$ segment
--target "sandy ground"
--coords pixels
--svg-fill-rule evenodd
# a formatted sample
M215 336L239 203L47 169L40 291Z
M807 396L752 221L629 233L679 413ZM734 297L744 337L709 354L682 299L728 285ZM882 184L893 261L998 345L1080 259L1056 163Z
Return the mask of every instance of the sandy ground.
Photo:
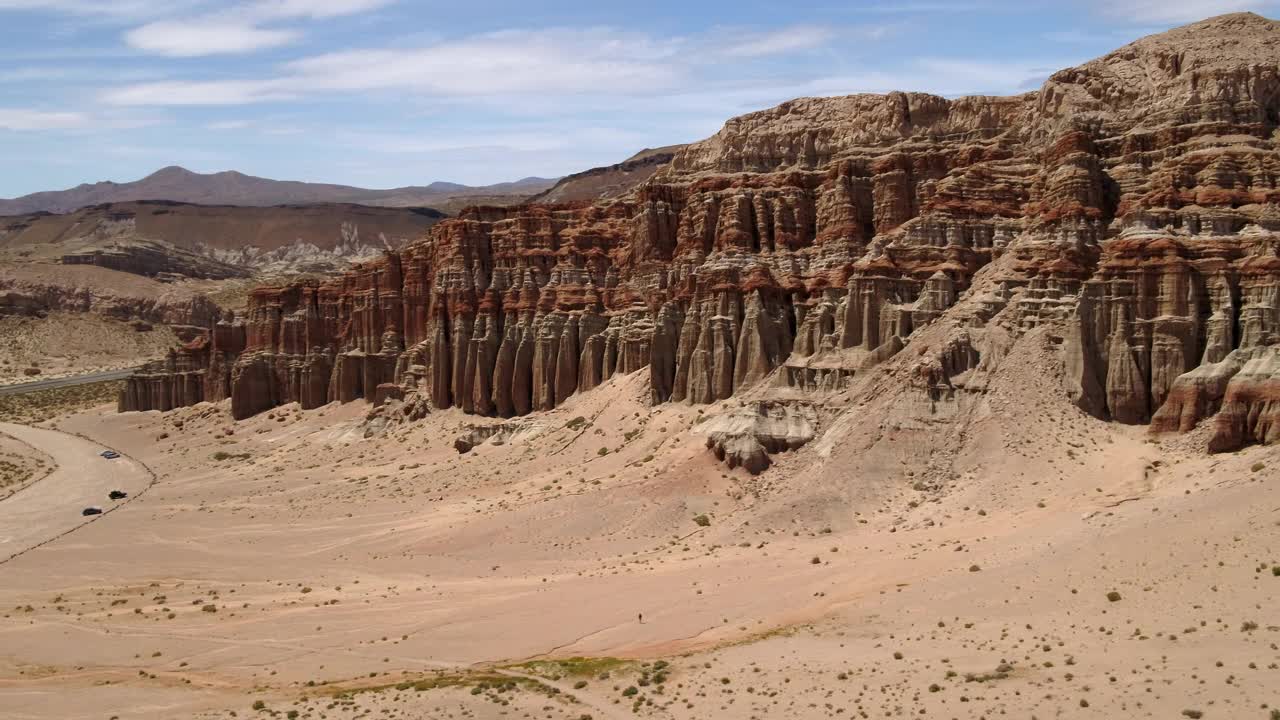
M616 380L526 421L512 438L459 455L451 444L467 424L496 422L449 411L366 438L363 402L304 412L290 406L235 424L223 405L114 416L108 407L60 420L61 433L5 428L58 461L60 471L22 491L49 501L22 521L31 541L60 530L68 508L76 521L83 493L131 479L103 475L135 467L99 460L90 450L111 445L157 475L155 486L129 504L0 566L0 702L6 718L219 718L294 711L297 717L618 718L1037 717L1268 718L1280 704L1280 622L1274 602L1280 583L1280 449L1255 447L1233 455L1204 456L1187 437L1153 442L1139 429L1101 423L1052 398L992 394L971 405L963 421L905 408L882 417L856 405L829 415L825 438L789 455L759 478L725 470L704 447L696 425L717 408L648 407L642 374ZM933 492L915 489L941 462L954 479ZM0 528L10 526L8 502L0 500Z
M33 446L9 435L0 433L0 499L4 499L24 488L28 485L41 479L56 467L53 459Z

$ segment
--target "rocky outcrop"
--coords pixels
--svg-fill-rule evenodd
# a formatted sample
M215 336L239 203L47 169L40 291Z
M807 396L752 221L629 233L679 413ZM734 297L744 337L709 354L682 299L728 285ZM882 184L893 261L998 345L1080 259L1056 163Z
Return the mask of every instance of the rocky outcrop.
M1280 197L1276 131L1280 118L1280 23L1238 13L1142 40L1100 59L1056 74L1038 91L1014 97L943 98L914 92L799 100L733 119L713 138L684 147L648 181L623 197L603 202L472 209L433 228L427 238L329 281L258 290L250 300L244 352L234 358L229 393L238 418L282 402L373 398L387 382L421 392L436 407L506 417L549 409L613 376L648 368L653 402L709 403L726 400L770 377L803 391L834 390L911 348L917 333L946 316L958 329L942 347L918 348L910 382L938 403L973 385L971 377L998 359L1006 342L970 334L999 312L1014 333L1043 324L1060 325L1069 391L1083 409L1120 422L1148 423L1171 398L1188 398L1178 378L1239 351L1268 346L1280 322ZM1229 406L1245 413L1241 439L1270 438L1260 374ZM1228 407L1229 386L1221 402L1178 400L1180 418Z
M207 329L223 318L223 309L206 296L179 289L171 289L157 294L124 292L89 284L79 285L73 280L69 282L25 276L21 273L0 273L0 315L42 316L51 312L91 313L125 321L139 320L148 323Z
M1280 346L1272 345L1264 351L1254 353L1227 385L1221 408L1214 421L1214 433L1209 445L1211 452L1231 451L1251 443L1272 444L1280 441Z
M1191 430L1204 418L1214 417L1209 449L1216 452L1236 450L1249 443L1271 444L1280 440L1280 338L1274 338L1272 344L1233 351L1219 362L1203 365L1177 378L1166 401L1153 418L1151 426L1154 432L1185 432Z
M772 464L771 455L799 449L816 437L817 414L811 406L801 403L785 403L761 401L741 405L706 421L699 431L706 436L707 447L731 469L742 467L752 474L760 474Z
M518 438L528 439L536 436L544 429L540 424L522 420L514 420L501 423L485 425L471 425L460 435L455 440L453 445L459 454L465 454L482 444L503 445Z
M134 239L126 242L113 242L63 255L60 262L65 265L89 265L161 279L188 278L211 279L247 278L251 273L247 268L227 263L179 248L162 242Z
M420 420L430 414L430 404L427 398L416 392L404 393L400 386L385 384L379 387L374 404L362 423L365 438L380 435L395 427Z

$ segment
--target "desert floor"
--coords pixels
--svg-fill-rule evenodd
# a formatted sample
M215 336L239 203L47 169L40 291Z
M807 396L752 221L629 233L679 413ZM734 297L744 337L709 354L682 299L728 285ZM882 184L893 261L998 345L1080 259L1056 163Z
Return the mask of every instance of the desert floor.
M926 494L912 480L930 459L912 446L912 429L882 423L873 454L831 424L827 437L786 456L760 477L726 471L705 448L696 426L716 408L648 407L642 376L623 377L519 424L513 436L459 455L452 442L468 425L496 423L447 410L366 438L365 403L303 411L293 405L235 424L224 404L119 416L106 406L35 427L0 425L0 453L32 457L22 488L0 502L0 716L7 718L214 718L272 716L312 718L884 718L1274 718L1280 695L1280 448L1206 456L1186 437L1151 441L1144 429L1101 423L1069 407L1008 404L995 395L954 446L955 481ZM79 514L90 503L110 511L93 519ZM113 487L130 492L123 503L106 500ZM115 461L97 457L108 446L125 454Z

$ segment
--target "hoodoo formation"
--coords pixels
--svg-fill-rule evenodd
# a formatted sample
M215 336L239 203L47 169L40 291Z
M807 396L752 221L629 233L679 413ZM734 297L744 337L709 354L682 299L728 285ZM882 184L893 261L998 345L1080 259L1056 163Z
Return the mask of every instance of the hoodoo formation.
M120 411L161 409L229 398L238 419L296 400L305 408L375 396L388 384L427 397L435 407L506 417L547 410L617 374L648 369L653 402L709 403L741 394L765 381L810 392L837 389L891 361L911 364L911 382L936 403L982 389L971 373L992 368L1020 334L1039 325L1055 324L1068 392L1081 407L1100 417L1177 432L1214 417L1213 450L1280 440L1280 22L1237 13L1149 37L1082 66L1057 72L1037 91L1014 97L945 98L916 93L802 99L730 120L713 138L683 148L656 176L624 198L596 203L473 208L432 228L426 239L327 281L254 290L246 317L214 325L208 334L131 378L120 400ZM943 321L949 329L945 342L916 347L920 329Z

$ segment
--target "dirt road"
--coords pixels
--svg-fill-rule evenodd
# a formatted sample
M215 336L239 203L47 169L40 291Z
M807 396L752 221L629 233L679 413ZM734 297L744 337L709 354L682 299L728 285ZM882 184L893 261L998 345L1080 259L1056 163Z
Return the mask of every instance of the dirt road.
M112 370L83 375L42 380L11 385L0 386L0 396L19 395L44 390L125 379L135 373L133 368L119 370Z
M108 511L119 504L107 498L111 489L120 489L134 496L147 487L151 476L142 465L127 457L108 460L98 455L105 448L93 442L61 432L8 423L0 423L0 431L44 452L53 459L57 467L50 475L0 502L0 563L66 534L88 523L104 519L107 515L84 517L81 511L87 506L98 506Z

